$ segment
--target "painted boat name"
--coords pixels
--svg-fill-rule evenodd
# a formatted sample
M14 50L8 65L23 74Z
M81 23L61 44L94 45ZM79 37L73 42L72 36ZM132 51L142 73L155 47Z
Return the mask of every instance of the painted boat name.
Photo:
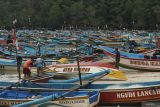
M160 89L155 89L151 90L139 91L128 92L124 92L118 93L116 94L117 98L130 98L139 97L152 96L160 94Z
M134 60L130 60L130 64L135 65L149 66L160 66L160 61L140 61Z
M78 68L65 68L64 67L63 72L73 72L78 71ZM80 68L80 71L83 72L89 72L90 70L90 68Z
M7 101L3 100L1 102L0 100L0 105L7 105L11 106L19 104L23 102L22 100L22 102L18 101L9 101L5 100Z
M68 101L64 100L66 101L59 101L60 104L74 104L85 103L85 100L66 100Z

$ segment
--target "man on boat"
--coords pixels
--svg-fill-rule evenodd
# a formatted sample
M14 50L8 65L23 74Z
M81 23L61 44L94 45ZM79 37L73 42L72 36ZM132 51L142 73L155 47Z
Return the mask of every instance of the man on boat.
M43 60L42 56L38 58L37 57L35 64L37 68L37 76L40 76L38 75L43 73L43 69L46 65L44 59Z
M37 44L37 54L40 55L41 55L41 47L39 41Z
M31 71L30 70L33 65L34 61L34 58L32 58L28 60L24 63L23 68L23 73L25 78L28 77L32 76L31 75Z
M129 48L129 53L134 53L134 45L131 45Z
M115 51L116 54L115 59L115 67L119 69L120 56L120 51L119 53L118 48L116 48Z

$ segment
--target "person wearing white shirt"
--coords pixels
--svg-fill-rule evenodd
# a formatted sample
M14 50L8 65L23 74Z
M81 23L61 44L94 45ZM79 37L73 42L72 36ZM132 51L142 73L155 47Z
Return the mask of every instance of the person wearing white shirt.
M46 65L44 59L43 60L40 56L40 58L37 58L35 64L37 68L37 75L40 76L38 75L43 73L43 69Z

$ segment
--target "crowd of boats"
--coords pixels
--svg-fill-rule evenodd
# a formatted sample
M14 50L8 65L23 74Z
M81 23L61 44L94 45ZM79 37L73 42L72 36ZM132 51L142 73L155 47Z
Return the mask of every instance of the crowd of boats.
M160 45L159 32L136 31L113 31L71 30L59 30L55 31L43 30L44 31L36 30L18 30L12 35L12 33L6 30L0 30L0 52L1 56L0 61L0 65L1 75L5 75L5 71L12 72L18 70L18 63L17 57L22 57L22 63L20 66L20 72L19 74L21 78L16 82L10 81L6 82L4 81L0 81L0 105L18 107L24 107L35 106L39 107L46 106L85 107L92 107L98 105L103 105L114 104L118 105L125 104L139 104L143 102L155 101L159 101L160 97L160 81L154 81L126 83L108 84L110 83L99 84L94 82L104 77L113 80L127 81L127 77L123 71L115 67L115 59L116 55L115 48L119 48L120 58L119 66L131 69L142 70L148 72L154 71L159 72L160 70L160 50L158 49ZM31 67L32 77L28 78L23 78L22 70L23 64L25 61L31 58L37 58L40 57L44 59L46 64L43 70L43 74L39 76L36 75L36 67Z

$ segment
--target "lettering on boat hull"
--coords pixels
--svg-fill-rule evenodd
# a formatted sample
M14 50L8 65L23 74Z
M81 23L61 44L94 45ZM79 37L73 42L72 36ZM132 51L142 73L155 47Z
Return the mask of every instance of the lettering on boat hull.
M65 68L64 67L63 72L78 72L78 68ZM83 72L89 72L90 70L90 68L80 68L80 71Z
M149 96L158 95L159 94L160 96L160 89L154 89L152 90L137 91L129 92L115 93L117 94L117 98L133 98L142 97Z
M134 102L152 101L156 100L160 100L160 87L152 87L148 88L136 89L124 90L120 90L108 91L104 91L100 92L100 103L105 103L109 102L107 103L123 102L125 103L125 102L129 103Z
M146 66L158 66L156 67L160 66L160 61L144 61L134 60L130 60L130 64L133 65Z

